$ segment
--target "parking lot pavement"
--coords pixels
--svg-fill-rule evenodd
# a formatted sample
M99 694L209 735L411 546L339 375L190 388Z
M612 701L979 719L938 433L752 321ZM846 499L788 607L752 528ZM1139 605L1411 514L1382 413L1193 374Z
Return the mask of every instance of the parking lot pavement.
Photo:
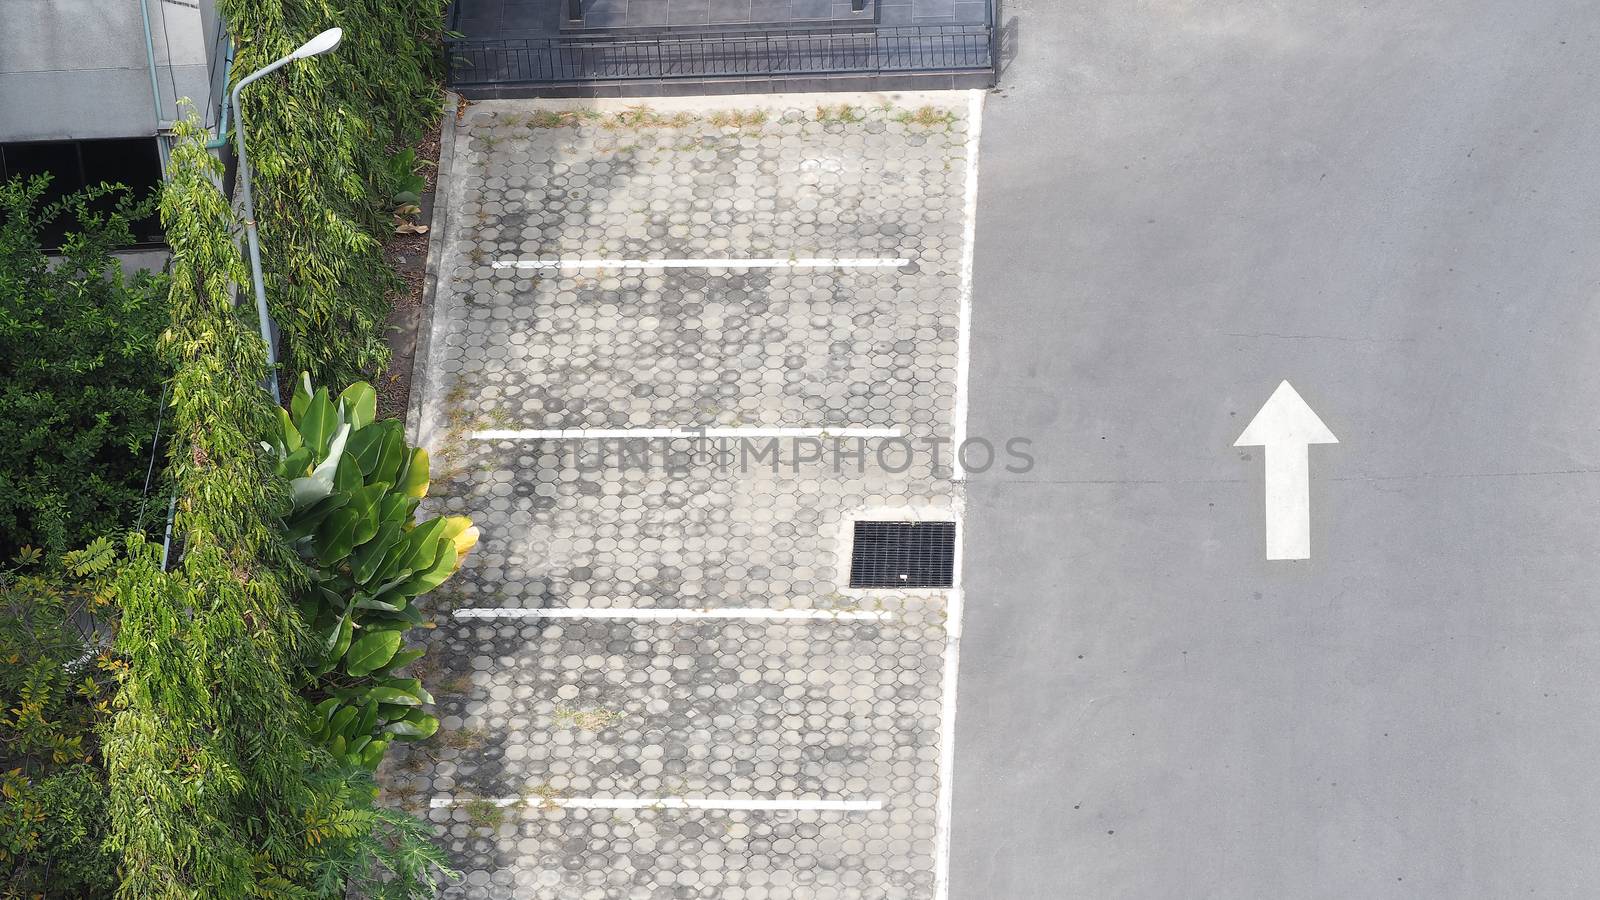
M623 106L500 101L471 106L452 131L440 268L418 430L437 460L433 508L471 513L485 534L467 567L438 600L429 681L440 701L441 736L397 756L383 774L389 798L425 812L466 876L451 896L570 898L929 898L937 891L950 590L850 588L850 539L855 519L955 520L959 503L947 441L957 436L971 97L949 94L900 97L797 96Z

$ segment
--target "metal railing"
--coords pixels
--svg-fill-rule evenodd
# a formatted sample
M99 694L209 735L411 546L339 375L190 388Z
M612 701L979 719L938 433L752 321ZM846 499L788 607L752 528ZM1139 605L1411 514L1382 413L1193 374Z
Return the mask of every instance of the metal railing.
M447 45L452 86L518 83L565 84L598 81L779 76L874 75L884 73L982 72L994 69L992 28L987 24L902 27L872 27L831 30L803 29L771 29L647 35L595 35L518 39L452 39Z

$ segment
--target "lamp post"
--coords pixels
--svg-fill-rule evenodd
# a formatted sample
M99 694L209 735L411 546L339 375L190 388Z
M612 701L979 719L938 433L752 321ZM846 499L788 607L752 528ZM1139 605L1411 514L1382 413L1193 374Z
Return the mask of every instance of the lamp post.
M248 75L236 84L232 93L239 172L244 208L246 234L253 286L261 333L267 347L269 389L274 403L279 401L278 383L276 372L276 355L261 269L259 243L251 187L250 171L246 151L245 121L240 103L241 93L245 86L293 61L327 53L337 47L342 37L342 29L335 27L318 34L288 55Z

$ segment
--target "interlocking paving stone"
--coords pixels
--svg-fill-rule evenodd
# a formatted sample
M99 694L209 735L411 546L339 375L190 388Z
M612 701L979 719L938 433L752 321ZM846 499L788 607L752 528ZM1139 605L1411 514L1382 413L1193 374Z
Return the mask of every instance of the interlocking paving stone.
M465 875L448 896L583 898L929 898L933 893L945 593L848 590L848 526L855 515L949 517L954 500L947 444L954 404L966 132L960 112L905 121L905 110L863 106L847 120L777 98L761 123L715 124L711 110L556 115L532 102L490 102L469 109L458 129L431 360L434 387L424 406L437 477L428 508L471 513L484 535L465 569L437 598L428 679L439 699L440 737L395 753L383 776L390 799L425 811ZM765 442L684 438L637 443L472 439L478 429L701 427L900 427L914 453L873 438L858 464L856 439L822 437L822 461L793 462L794 443L779 440L780 463L758 456ZM453 620L446 612L461 607L879 610L875 620ZM494 268L497 259L769 257L908 257L903 269L538 270ZM881 801L869 811L602 810L559 807L566 797L702 797ZM473 799L525 797L505 810Z
M516 860L521 842L532 835L571 849L603 822L609 840L601 852L643 829L677 833L676 853L604 855L599 870L610 884L670 884L687 857L721 856L720 875L699 891L662 896L720 896L729 885L760 885L762 832L785 833L784 822L818 822L816 848L788 866L855 869L868 846L899 862L865 867L872 896L915 896L894 888L926 887L937 783L936 721L942 629L935 622L942 605L923 600L905 617L884 623L649 623L602 621L501 625L480 624L452 632L445 645L450 659L465 662L471 689L442 703L446 730L495 736L481 747L441 749L431 770L432 792L485 797L529 796L527 808L506 810L498 825L474 825L469 810L432 810L432 818L462 842L470 859ZM541 808L542 799L570 796L673 797L774 797L883 799L885 808L871 813L606 812ZM741 822L759 830L755 841L713 849Z
M807 272L768 269L581 275L552 275L478 267L469 291L461 295L462 328L450 334L440 356L439 371L474 384L480 411L494 419L527 428L636 427L657 424L807 426L903 425L918 435L948 427L956 387L950 377L958 341L958 274L870 269Z
M451 894L487 898L701 898L721 900L854 900L860 898L899 900L930 895L932 876L923 863L933 839L933 826L913 824L909 810L885 810L865 813L809 812L701 812L619 813L591 810L555 810L500 826L493 840L481 836L483 830L455 824L448 830L459 842L473 846L477 858L494 864L473 869ZM560 860L530 865L530 861L558 853Z
M467 727L492 729L512 739L453 765L455 788L490 797L519 796L538 786L567 796L798 796L875 799L875 788L914 797L912 776L934 777L933 736L918 731L923 716L937 712L937 690L912 673L937 672L943 636L936 605L923 601L906 616L879 623L699 622L677 623L567 620L559 623L481 624L456 630L448 639L451 658L470 661L471 692L453 700L446 712ZM539 759L545 769L536 783L496 765ZM745 754L740 745L752 733L758 744Z
M695 441L684 439L644 444L612 442L478 442L465 450L468 460L484 462L451 483L443 508L472 514L490 525L452 587L463 606L725 607L840 608L855 605L856 598L841 593L849 578L845 539L848 514L858 509L903 509L949 498L949 482L932 477L931 455L912 455L913 468L899 477L876 470L876 442L867 449L867 472L853 477L858 463L844 452L837 472L832 459L799 467L754 463L765 442L712 441L695 464ZM625 445L630 453L653 452L652 466L621 466ZM898 467L904 453L885 453L885 463ZM841 439L843 452L855 448L856 439ZM727 466L714 462L719 444ZM790 444L778 440L778 452L787 454Z

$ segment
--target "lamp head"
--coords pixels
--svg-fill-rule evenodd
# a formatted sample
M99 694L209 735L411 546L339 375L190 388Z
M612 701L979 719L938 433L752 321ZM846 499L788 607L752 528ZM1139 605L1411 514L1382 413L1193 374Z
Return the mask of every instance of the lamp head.
M290 55L292 59L303 59L323 54L335 49L342 39L342 28L335 27L324 31L303 44Z

